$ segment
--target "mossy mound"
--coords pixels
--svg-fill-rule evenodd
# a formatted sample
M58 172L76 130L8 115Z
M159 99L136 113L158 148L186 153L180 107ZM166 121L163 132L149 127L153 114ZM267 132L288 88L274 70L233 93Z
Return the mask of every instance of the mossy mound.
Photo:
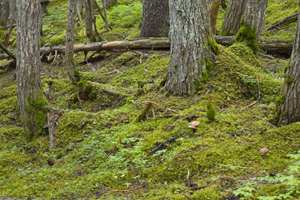
M95 72L81 72L82 84L74 85L69 81L63 68L45 65L43 69L44 73L51 72L47 77L43 75L44 90L49 96L54 107L59 106L63 111L63 115L57 120L58 125L55 134L55 149L49 152L48 137L45 135L30 143L25 143L19 121L17 116L16 88L10 73L4 73L0 80L3 85L0 101L0 110L3 114L0 122L1 156L0 196L7 196L19 198L65 198L69 199L92 198L108 199L114 196L118 198L149 199L218 199L227 198L238 193L242 196L245 183L250 182L255 190L250 194L254 197L279 194L289 187L279 183L275 187L278 192L271 192L269 188L252 179L276 172L286 174L283 169L291 160L284 155L297 153L299 141L298 136L299 123L277 129L272 123L275 98L279 94L282 82L265 73L262 62L254 56L251 49L242 43L237 43L228 48L221 47L216 64L211 70L207 82L203 83L197 95L189 97L166 97L159 87L166 73L169 62L169 53L161 52L128 52L107 63ZM137 122L137 118L150 100L181 113L177 114L155 106L146 115L146 121ZM215 121L208 121L206 114L207 104L210 100L206 92L212 93L212 102L216 109ZM79 102L80 87L83 92L95 93L95 99L88 95L88 99ZM193 119L201 123L194 131L188 128ZM267 146L271 152L265 156L259 152L260 148ZM259 98L259 102L248 108L243 108ZM122 193L115 193L120 190L129 191ZM116 73L107 73L118 69ZM234 188L242 188L241 191Z

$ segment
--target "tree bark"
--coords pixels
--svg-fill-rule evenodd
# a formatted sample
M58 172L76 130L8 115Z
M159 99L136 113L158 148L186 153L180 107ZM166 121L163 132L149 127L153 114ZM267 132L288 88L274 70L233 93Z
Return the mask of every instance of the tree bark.
M278 120L279 124L283 125L292 123L300 121L300 67L299 69L300 61L300 14L299 12L298 17L297 30L292 54L289 65L286 70L285 75L285 82L281 96L278 98L277 113Z
M209 66L211 55L211 45L214 41L213 35L212 35L209 22L209 13L207 0L188 1L184 0L170 0L170 22L171 44L171 59L166 78L165 86L167 91L172 94L181 96L194 94L201 86L201 82L206 81L208 77Z
M244 19L243 23L245 23L249 25L252 30L256 31L256 39L258 43L260 40L261 33L263 29L264 25L265 17L266 10L268 5L268 0L247 0L245 11Z
M143 13L142 22L141 37L164 37L168 36L169 30L169 5L168 0L143 0Z
M241 26L241 23L242 17L244 13L246 5L246 0L231 0L229 3L222 27L222 35L235 35L239 30Z
M72 82L75 83L79 81L79 77L77 76L75 76L75 70L73 58L74 52L74 35L75 31L74 29L75 25L76 11L77 10L76 5L77 7L76 1L72 0L69 0L68 17L68 19L66 27L66 43L65 60L65 64L68 75Z
M93 22L94 18L93 13L93 9L92 5L91 0L85 0L85 19L86 29L87 35L90 41L90 42L94 42L96 41L93 30Z
M18 10L18 16L17 47L17 90L18 102L20 110L20 116L24 130L25 136L28 142L37 137L42 131L42 129L47 119L45 105L46 105L46 101L43 95L41 84L40 73L40 0L17 0Z
M217 31L216 29L217 19L218 14L221 1L222 0L213 0L210 7L210 23L212 31L212 32L215 36Z
M2 0L0 3L1 6L0 7L1 8L0 13L0 20L1 24L6 25L8 25L9 12L9 8L10 4L9 5L9 0Z

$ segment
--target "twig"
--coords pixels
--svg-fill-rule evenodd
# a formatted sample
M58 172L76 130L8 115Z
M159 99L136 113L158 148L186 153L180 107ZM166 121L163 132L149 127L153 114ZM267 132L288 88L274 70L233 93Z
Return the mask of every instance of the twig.
M241 108L240 112L241 112L246 109L251 107L258 103L257 99L256 101L255 101L252 103L242 108Z
M260 86L259 79L257 77L257 81L258 91L258 97L257 101L259 101L261 97L260 94Z

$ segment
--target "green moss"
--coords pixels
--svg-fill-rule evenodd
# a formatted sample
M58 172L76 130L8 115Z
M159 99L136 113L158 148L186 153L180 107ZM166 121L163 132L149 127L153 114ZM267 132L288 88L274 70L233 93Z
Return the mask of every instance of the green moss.
M243 24L239 31L236 35L234 39L235 42L244 42L252 49L254 54L257 54L259 49L258 43L256 39L256 30L254 30L245 22L243 22Z
M284 75L290 67L290 63L289 62L285 65L284 69L283 73L284 71Z
M26 118L22 120L24 122L22 123L27 123L28 131L29 132L25 132L25 136L27 141L29 142L41 135L44 131L43 132L43 127L45 124L47 120L47 116L46 109L47 102L42 92L43 91L37 92L33 98L29 96L27 100L28 102L27 107L26 105L25 110L28 114L24 116L20 116ZM33 121L33 123L29 118L32 112L34 112ZM33 133L32 130L36 130Z
M276 99L277 104L278 103L282 103L280 104L284 103L285 97L283 94L280 94Z
M294 80L294 78L293 78L289 75L288 74L285 78L285 83L287 84L291 84Z
M213 37L210 37L208 43L209 41L209 45L212 51L215 55L219 55L220 51L219 47L216 41Z
M75 78L79 81L81 80L80 72L77 70L75 70L74 74Z
M210 100L207 104L207 112L206 110L207 117L211 122L215 120L216 111L214 106Z

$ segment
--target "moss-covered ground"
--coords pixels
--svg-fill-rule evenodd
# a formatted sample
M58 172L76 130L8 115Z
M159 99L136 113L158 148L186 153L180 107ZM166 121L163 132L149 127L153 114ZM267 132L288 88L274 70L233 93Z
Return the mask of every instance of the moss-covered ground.
M49 137L46 132L32 142L26 143L19 117L16 93L15 70L0 70L0 197L10 197L24 199L201 199L299 199L300 178L299 173L300 123L279 127L273 125L274 121L276 100L280 93L283 83L283 70L288 61L283 59L270 59L254 55L252 50L243 43L236 43L229 47L219 46L220 52L206 82L202 84L197 94L189 97L177 97L166 94L160 85L166 74L170 58L168 51L101 52L107 57L102 61L79 66L84 56L78 53L75 58L76 66L83 80L77 86L71 83L62 65L42 64L42 77L43 89L51 106L62 111L62 116L58 116L55 134L55 148L49 151ZM67 1L52 0L49 9L49 14L45 19L44 34L48 36L62 30L51 38L43 41L62 45ZM101 34L107 40L124 39L128 37L136 37L139 23L135 17L129 20L127 25L118 25L115 30ZM286 2L288 12L297 11L297 1L282 1L270 0L266 21L266 27L278 20L269 21ZM139 16L140 2L129 1L120 1L121 5L111 8L109 16L114 17L121 6L129 6L128 10ZM138 121L138 117L147 105L147 101L152 101L170 109L169 110L154 106L147 112L145 121ZM216 110L215 120L211 121L206 117L207 105L211 101ZM194 130L188 128L193 120L201 122ZM88 42L84 36L79 35L75 42ZM264 155L259 151L266 146L270 151ZM100 29L104 27L100 19L96 21ZM272 37L277 35L281 40L281 33L272 32ZM171 109L179 112L174 114ZM76 31L81 34L81 30Z

